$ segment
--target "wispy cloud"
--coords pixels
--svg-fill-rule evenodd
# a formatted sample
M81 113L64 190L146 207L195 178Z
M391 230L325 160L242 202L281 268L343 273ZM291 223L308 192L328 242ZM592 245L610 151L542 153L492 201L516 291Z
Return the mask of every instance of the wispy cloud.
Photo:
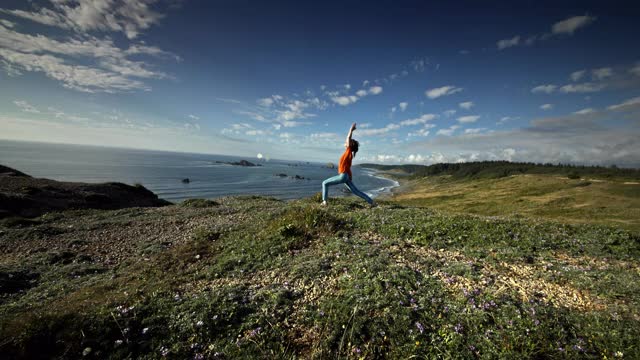
M200 120L200 117L197 116L192 114L190 114L187 116L191 119L196 120Z
M552 25L552 34L565 34L572 35L575 31L588 25L594 22L597 18L587 15L581 16L574 16L558 22Z
M456 130L460 128L460 126L458 125L453 125L448 128L440 129L439 129L436 134L439 135L448 136L452 136Z
M115 92L152 89L141 79L164 79L172 77L165 73L154 69L149 63L138 59L132 61L131 56L142 55L158 58L171 58L177 61L181 60L179 56L141 42L131 44L127 47L117 47L111 38L98 38L84 33L77 37L72 36L58 39L42 35L32 35L20 32L3 22L0 26L0 56L4 69L16 77L24 72L41 72L50 78L61 82L64 87L85 92ZM91 10L84 7L89 2L78 5L66 5L59 7L64 2L57 2L54 10L42 8L39 13L54 18L58 14L62 20L65 16L56 13L68 8ZM29 13L23 11L1 10L3 12L25 18ZM111 2L100 3L106 9L117 5ZM105 32L111 29L105 28Z
M547 85L540 85L533 88L531 90L532 93L544 93L549 94L553 93L556 90L557 86L555 85L549 84Z
M540 109L545 110L550 110L554 108L553 104L546 103L548 104L544 104L540 106Z
M395 123L388 123L385 127L379 128L369 128L361 130L358 130L359 134L367 136L377 136L386 134L392 131L400 129L402 127L413 126L417 125L424 124L437 118L437 115L433 114L424 114L416 118L412 118L408 119Z
M500 40L496 43L498 50L502 50L508 48L523 45L531 46L538 41L546 40L552 37L563 35L573 35L574 32L594 22L597 18L587 15L582 16L574 16L552 24L550 33L543 33L526 36L524 41L521 41L521 36L517 35L511 38Z
M459 107L463 109L469 110L470 109L475 105L472 101L466 101L468 102L463 102L459 103Z
M408 102L400 102L398 105L398 109L399 107L400 111L404 112L407 108L408 106Z
M608 67L603 67L605 68L593 69L592 72L592 76L594 80L602 80L609 77L613 76L613 72L612 68Z
M370 88L369 89L369 94L376 95L382 93L383 89L381 86L374 86Z
M342 106L346 106L354 103L358 101L359 97L354 95L350 95L352 96L340 96L332 97L331 100L336 103Z
M30 113L34 113L39 114L41 111L36 108L25 100L14 100L13 102L21 111Z
M623 111L636 110L640 109L640 97L636 97L627 100L621 103L612 105L607 108L607 109L615 111Z
M463 90L462 88L451 85L447 85L442 87L430 89L426 91L425 90L425 95L430 99L435 99L440 97L454 94L459 92Z
M500 40L496 43L497 48L500 50L511 47L516 46L521 43L520 42L520 36L514 36L513 38Z
M570 79L575 82L578 81L585 75L586 71L587 70L577 70L579 71L572 72L570 75Z
M595 110L592 108L584 108L586 109L582 109L573 113L574 114L580 115L584 115L588 114L595 113Z
M143 31L155 24L157 24L164 16L151 8L158 0L140 0L74 1L67 1L51 0L51 8L42 7L34 11L0 9L1 12L42 24L80 32L94 31L113 32L122 32L130 39L134 39Z
M489 129L486 128L468 128L464 130L464 134L478 134L483 132Z
M457 121L460 123L473 123L477 121L480 117L479 115L470 115L468 116L464 116L457 118Z
M603 90L607 85L600 83L592 83L586 82L588 83L572 84L568 84L563 86L559 88L559 91L566 93L588 93L597 92Z

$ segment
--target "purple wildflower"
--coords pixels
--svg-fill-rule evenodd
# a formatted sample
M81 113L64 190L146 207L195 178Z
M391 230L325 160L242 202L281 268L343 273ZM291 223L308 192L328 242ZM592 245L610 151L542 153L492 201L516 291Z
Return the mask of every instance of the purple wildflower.
M259 327L255 329L250 332L249 337L254 337L260 334L260 333L262 329L263 328Z
M459 334L462 332L463 328L462 324L460 323L459 323L454 327L454 331Z
M204 355L200 353L196 353L194 356L194 360L202 360L204 359Z
M169 349L165 348L167 347L162 346L160 349L160 352L163 357L166 357L169 353Z
M418 329L422 335L423 331L424 333L424 328L422 324L420 322L416 322L415 324Z

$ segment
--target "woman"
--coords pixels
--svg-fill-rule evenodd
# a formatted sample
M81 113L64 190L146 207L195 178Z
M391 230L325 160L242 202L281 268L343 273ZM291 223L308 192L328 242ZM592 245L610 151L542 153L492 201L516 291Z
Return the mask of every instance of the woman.
M326 180L322 184L322 196L323 200L321 204L327 206L328 188L329 186L339 184L344 184L349 188L351 192L367 201L370 205L374 205L373 200L364 193L357 189L355 185L352 182L352 177L351 168L352 160L358 150L359 145L358 141L351 139L354 130L356 130L356 123L353 123L349 131L345 144L346 149L340 159L338 170L339 174Z

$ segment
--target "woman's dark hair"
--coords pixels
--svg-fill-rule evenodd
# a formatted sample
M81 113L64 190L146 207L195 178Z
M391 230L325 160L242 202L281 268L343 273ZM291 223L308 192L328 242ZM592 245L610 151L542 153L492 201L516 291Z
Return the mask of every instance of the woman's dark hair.
M352 139L351 147L350 145L351 150L354 154L358 152L359 146L359 142L355 140Z

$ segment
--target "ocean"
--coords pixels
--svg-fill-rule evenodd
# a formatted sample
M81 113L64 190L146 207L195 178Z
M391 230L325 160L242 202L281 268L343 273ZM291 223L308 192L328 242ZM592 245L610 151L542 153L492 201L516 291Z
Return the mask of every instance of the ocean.
M321 191L321 184L323 180L337 174L336 169L327 168L325 164L309 162L278 160L268 160L245 157L116 148L78 145L56 144L0 140L0 163L38 178L47 178L56 180L93 183L106 182L120 182L128 184L141 184L162 198L174 202L179 202L191 198L213 198L231 195L249 194L270 196L281 199L293 199L310 196ZM394 181L381 177L373 170L354 166L352 170L355 184L359 189L373 198L399 185ZM341 196L350 195L346 187L339 185L330 188L330 196ZM245 160L262 166L250 167L225 164ZM336 152L336 159L330 159L336 165L340 155ZM186 178L190 179L189 184L181 181ZM305 179L295 179L296 175ZM279 175L286 174L286 178Z

